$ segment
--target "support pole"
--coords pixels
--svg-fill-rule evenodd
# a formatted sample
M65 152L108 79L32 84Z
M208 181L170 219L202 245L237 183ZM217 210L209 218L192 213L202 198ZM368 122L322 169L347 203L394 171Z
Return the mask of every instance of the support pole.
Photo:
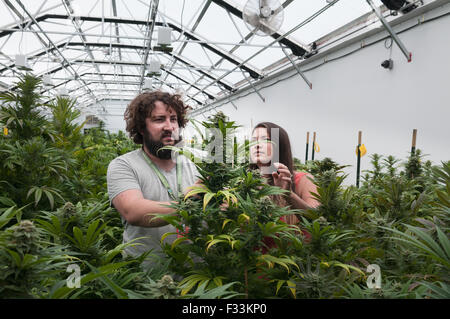
M141 91L143 83L144 83L144 79L147 66L147 61L151 48L152 35L153 33L156 20L156 16L158 11L159 1L160 0L154 0L150 5L147 20L147 22L151 22L151 24L150 29L147 23L147 31L146 38L148 41L146 44L143 61L142 68L142 74L141 72L139 91Z
M361 155L360 148L362 141L362 131L359 131L358 133L358 137L357 154L357 169L356 184L357 188L359 188L360 174L360 163Z
M413 129L412 143L411 150L411 155L415 155L416 145L417 129Z
M307 132L306 139L306 151L305 160L305 164L306 164L308 160L308 156L309 140L309 132Z
M367 2L372 8L374 12L380 20L383 25L399 47L405 56L408 62L411 62L412 56L411 52L408 51L394 31L389 24L382 15L378 7L374 5L374 3L370 0L366 0Z
M314 162L315 147L316 136L316 132L313 132L313 136L312 149L312 159Z
M265 99L256 88L251 81L251 80L248 79L242 70L241 68L241 73L242 73L245 79L250 85L255 92L261 99L265 104Z
M281 48L284 53L296 70L298 74L302 77L305 82L306 82L310 89L312 89L312 84L301 71L297 65L290 56L288 52L287 53L285 49L281 44L280 46Z
M234 105L236 104L232 102L234 101L229 100L229 101L236 110L238 109L236 105Z
M238 163L238 149L237 136L234 136L233 141L233 163Z

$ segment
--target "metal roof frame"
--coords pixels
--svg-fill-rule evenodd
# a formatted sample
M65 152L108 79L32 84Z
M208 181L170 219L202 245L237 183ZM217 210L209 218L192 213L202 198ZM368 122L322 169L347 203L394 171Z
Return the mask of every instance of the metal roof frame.
M172 15L160 10L161 4L169 0L152 0L147 3L143 1L102 0L100 4L109 3L110 17L102 13L91 14L99 3L89 4L89 13L75 14L74 3L82 0L48 0L32 3L37 9L33 14L27 6L28 0L1 0L14 20L0 28L0 90L15 90L15 85L10 79L23 73L16 69L11 50L7 51L3 48L17 38L17 32L34 34L38 47L26 52L34 66L39 66L36 75L52 74L57 81L53 88L45 88L43 92L67 85L72 93L91 106L104 98L100 91L109 92L111 96L117 92L141 92L150 55L162 61L161 74L154 83L155 88L179 90L183 88L184 97L195 104L195 112L207 109L212 102L225 100L243 89L252 89L264 100L258 89L258 84L283 70L295 69L308 85L312 86L298 66L343 37L348 37L355 28L364 28L368 26L367 20L376 17L375 13L405 54L409 53L390 27L394 14L379 4L375 5L372 0L365 1L373 10L309 44L303 43L292 34L341 1L337 0L324 1L322 7L286 31L276 30L263 41L254 41L255 33L242 28L243 22L243 2L228 0L198 0L200 5L191 9L191 20L185 23ZM205 18L212 9L216 12L223 9L228 18L229 30L239 36L236 42L222 41L220 35L200 34ZM153 45L156 41L156 29L163 26L173 29L174 51L155 51ZM128 5L138 5L142 10L143 18L135 18ZM268 55L261 54L269 49L276 53L276 58L265 64L260 62ZM294 0L280 0L283 10L289 10L297 4ZM424 0L425 4L448 2L443 0ZM245 48L251 55L241 56L240 48ZM127 85L126 89L118 89L113 85ZM198 51L202 55L199 59L191 54ZM62 24L60 29L49 28L55 24ZM109 29L110 35L103 33L105 26ZM101 49L109 49L109 53L102 54ZM102 33L97 32L101 26ZM130 76L135 79L127 81ZM128 11L128 16L122 13Z

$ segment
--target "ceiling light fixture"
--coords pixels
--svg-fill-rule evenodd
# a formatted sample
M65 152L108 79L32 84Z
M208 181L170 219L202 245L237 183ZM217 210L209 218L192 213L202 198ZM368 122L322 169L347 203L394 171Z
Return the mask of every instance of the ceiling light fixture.
M29 66L28 62L28 58L26 55L22 54L19 54L15 55L15 65L18 69L23 70L30 71L33 69Z
M66 88L60 88L58 91L58 96L63 97L68 97L69 95L68 89Z
M172 29L169 27L159 27L158 30L158 36L157 45L153 47L153 50L156 51L168 52L172 52L173 48L174 47L171 47L172 40L171 39Z
M148 77L159 76L161 75L161 70L160 72L161 66L161 65L159 61L155 60L151 60L149 64L149 70L147 74Z
M51 77L51 75L47 74L46 74L42 76L42 82L45 88L46 87L50 87L54 85L53 81Z
M152 90L152 79L150 78L146 78L144 79L143 90L146 91Z

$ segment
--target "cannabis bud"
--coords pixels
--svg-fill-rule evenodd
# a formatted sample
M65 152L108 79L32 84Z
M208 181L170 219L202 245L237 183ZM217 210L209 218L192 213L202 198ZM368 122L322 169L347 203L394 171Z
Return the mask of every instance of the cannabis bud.
M76 215L76 207L70 202L66 202L64 206L63 207L63 216L66 217L70 218L71 216Z
M151 281L151 283L146 287L148 287L150 291L149 291L152 296L152 298L159 299L172 299L177 297L179 293L177 290L177 285L174 281L170 275L164 275L161 279L156 282Z
M38 247L37 243L39 238L38 230L35 226L32 221L28 220L22 220L18 225L10 227L12 231L11 236L10 245L17 250L25 254L27 253L31 253L35 252Z
M174 282L171 276L169 275L165 275L159 280L159 284L160 283L165 286L168 286L174 283Z
M327 223L327 219L323 216L320 216L318 219L319 222L324 224Z

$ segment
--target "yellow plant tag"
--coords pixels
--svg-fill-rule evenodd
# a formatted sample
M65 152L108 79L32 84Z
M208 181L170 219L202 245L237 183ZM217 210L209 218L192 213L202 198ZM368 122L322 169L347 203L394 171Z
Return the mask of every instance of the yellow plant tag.
M367 152L367 150L364 144L360 144L362 145L359 147L360 152L360 156L363 157ZM358 146L355 151L356 155L358 155Z
M320 148L317 142L314 143L315 152L318 152L316 153L320 152Z

